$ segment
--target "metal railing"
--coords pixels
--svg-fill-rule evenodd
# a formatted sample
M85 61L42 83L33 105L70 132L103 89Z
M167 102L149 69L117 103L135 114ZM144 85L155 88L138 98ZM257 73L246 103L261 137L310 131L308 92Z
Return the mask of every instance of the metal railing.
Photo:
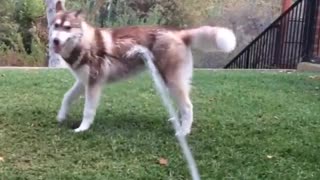
M245 48L231 61L224 68L236 69L234 68L253 69L294 69L302 61L308 61L312 58L320 56L320 46L317 45L320 43L320 28L317 28L320 24L318 20L318 8L320 3L319 0L297 0L294 4L279 17ZM316 48L317 52L314 52Z

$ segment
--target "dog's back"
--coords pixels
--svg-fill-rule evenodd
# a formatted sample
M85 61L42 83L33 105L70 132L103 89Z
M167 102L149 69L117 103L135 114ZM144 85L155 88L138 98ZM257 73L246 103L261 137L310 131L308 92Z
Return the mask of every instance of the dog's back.
M101 51L97 51L96 53L98 57L105 56L99 59L107 59L109 63L109 80L114 80L138 71L144 66L142 60L138 58L126 58L126 54L133 46L138 45L146 47L154 54L157 67L162 74L179 65L178 64L193 63L186 60L191 54L192 47L206 52L217 50L228 52L232 51L236 45L234 34L228 29L217 27L203 26L198 28L188 29L176 29L158 26L129 26L127 27L100 29L95 29L95 43L92 49L100 49ZM111 38L109 40L103 39L107 37ZM168 79L164 76L165 81ZM110 42L104 44L102 42ZM188 58L192 61L192 57Z

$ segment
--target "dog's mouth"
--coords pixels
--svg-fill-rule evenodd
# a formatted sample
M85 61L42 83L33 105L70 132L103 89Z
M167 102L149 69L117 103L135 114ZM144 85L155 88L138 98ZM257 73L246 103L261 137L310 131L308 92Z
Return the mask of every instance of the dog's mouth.
M61 51L65 48L69 46L72 46L73 45L76 38L77 37L70 37L72 38L68 38L65 42L66 43L60 44L62 43L55 43L53 44L53 48L56 54L57 53L61 53Z
M60 53L62 48L61 45L54 45L53 48L55 53Z

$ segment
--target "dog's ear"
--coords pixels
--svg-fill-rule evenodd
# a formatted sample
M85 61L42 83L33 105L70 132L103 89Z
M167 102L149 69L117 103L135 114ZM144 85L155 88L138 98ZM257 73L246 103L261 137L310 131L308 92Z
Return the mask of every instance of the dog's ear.
M57 0L56 7L56 13L64 11L64 8L62 2L59 0L58 2Z

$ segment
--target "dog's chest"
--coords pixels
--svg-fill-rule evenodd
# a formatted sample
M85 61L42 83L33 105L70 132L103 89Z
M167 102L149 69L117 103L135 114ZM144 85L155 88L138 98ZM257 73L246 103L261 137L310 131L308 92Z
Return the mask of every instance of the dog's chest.
M84 84L87 84L89 80L90 73L90 69L89 66L82 66L76 69L72 69L72 68L70 69L72 73L76 79Z

